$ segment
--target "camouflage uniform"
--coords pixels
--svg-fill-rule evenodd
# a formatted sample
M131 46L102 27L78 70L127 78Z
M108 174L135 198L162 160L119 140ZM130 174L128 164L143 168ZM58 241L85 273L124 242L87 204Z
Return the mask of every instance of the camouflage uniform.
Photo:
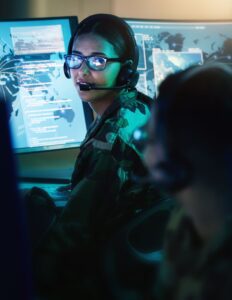
M150 115L149 107L142 102L137 100L137 92L134 91L120 95L101 117L94 122L81 146L72 177L72 191L70 200L64 210L41 243L34 256L34 261L36 280L41 295L46 299L74 299L73 295L78 295L80 299L101 299L95 289L99 286L97 281L99 276L98 271L98 255L104 247L104 241L139 209L149 206L152 202L161 200L160 195L151 188L137 184L131 181L131 176L134 171L138 175L144 175L145 169L140 159L140 154L133 143L131 137L134 130L145 123Z
M229 220L223 231L206 245L203 242L198 235L190 219L185 214L183 209L177 208L173 214L168 226L165 241L165 256L163 261L159 278L159 284L157 284L154 299L165 300L204 300L221 299L226 300L232 299L232 229L231 231L232 220Z

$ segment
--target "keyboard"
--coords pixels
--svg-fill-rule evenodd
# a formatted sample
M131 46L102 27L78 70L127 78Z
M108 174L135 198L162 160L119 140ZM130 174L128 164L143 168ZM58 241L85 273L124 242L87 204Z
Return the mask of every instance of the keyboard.
M19 182L19 188L22 189L31 189L32 187L36 187L40 188L44 190L51 196L54 201L55 205L58 207L64 207L66 204L68 200L70 192L70 190L63 191L59 191L59 188L61 188L67 185L69 183L65 182L50 182L30 181L24 180Z

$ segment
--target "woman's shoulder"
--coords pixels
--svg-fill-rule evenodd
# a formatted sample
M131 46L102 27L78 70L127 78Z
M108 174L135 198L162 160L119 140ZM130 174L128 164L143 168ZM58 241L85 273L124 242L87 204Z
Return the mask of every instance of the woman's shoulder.
M95 138L113 144L116 140L120 140L128 144L134 131L139 127L144 125L148 120L150 116L150 112L149 101L153 101L150 98L135 91L130 91L132 92L125 93L120 96L110 108L102 118L102 119L99 123L99 127L96 131Z
M150 110L152 106L154 102L154 100L152 98L147 95L143 93L138 91L137 94L137 101L141 102L143 104L149 108Z
M136 129L144 125L148 120L150 116L150 107L148 103L149 103L147 98L146 97L147 102L143 101L144 100L140 97L140 93L135 93L137 94L133 97L129 97L123 101L122 102L117 114L117 119L115 120L119 135L126 141L127 140L131 138L131 136L135 130ZM150 101L152 101L151 98Z
M145 114L149 111L150 111L153 101L150 97L136 90L134 90L122 95L120 99L121 103L121 110L126 110L135 113Z

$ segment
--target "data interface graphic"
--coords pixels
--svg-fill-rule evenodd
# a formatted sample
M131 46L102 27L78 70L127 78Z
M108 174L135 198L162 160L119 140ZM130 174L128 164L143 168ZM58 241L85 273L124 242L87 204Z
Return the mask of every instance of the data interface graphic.
M140 78L137 86L140 91L145 93L153 98L157 93L160 82L169 74L183 70L190 66L195 65L210 63L214 61L223 62L232 66L232 21L175 21L130 19L124 18L131 27L134 33L139 50L139 63L138 70L140 74Z

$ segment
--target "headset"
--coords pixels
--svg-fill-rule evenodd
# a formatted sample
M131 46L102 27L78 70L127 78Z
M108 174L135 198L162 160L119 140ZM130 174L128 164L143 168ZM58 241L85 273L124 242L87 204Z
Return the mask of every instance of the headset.
M124 41L128 44L127 49L128 53L126 55L125 60L122 64L122 66L117 78L116 85L110 88L98 87L92 84L84 83L80 84L80 90L90 90L92 89L97 90L118 89L122 89L126 88L129 89L133 89L138 82L139 74L137 70L139 56L139 52L133 32L130 26L122 19L114 15L108 14L95 14L86 18L80 22L75 32L71 38L69 42L68 49L68 54L72 53L73 44L77 36L83 33L87 33L99 23L105 24L111 27L115 26L123 37ZM65 61L64 66L64 73L67 78L71 78L70 69Z

